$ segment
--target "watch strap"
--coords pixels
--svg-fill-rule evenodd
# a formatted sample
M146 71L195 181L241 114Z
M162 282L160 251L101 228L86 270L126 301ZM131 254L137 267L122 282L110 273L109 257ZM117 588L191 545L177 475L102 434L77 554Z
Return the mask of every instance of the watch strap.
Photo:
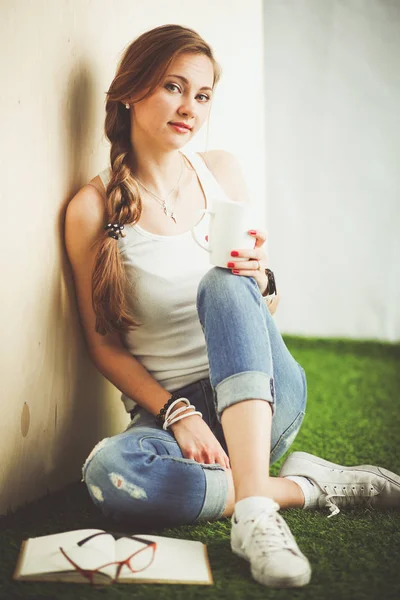
M266 289L262 295L264 297L277 293L276 283L275 278L273 271L267 268L265 269L265 273L267 276L268 280L268 284Z

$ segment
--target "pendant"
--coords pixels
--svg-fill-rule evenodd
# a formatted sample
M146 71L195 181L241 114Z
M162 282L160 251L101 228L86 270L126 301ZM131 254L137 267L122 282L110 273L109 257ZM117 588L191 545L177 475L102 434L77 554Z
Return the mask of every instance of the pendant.
M173 212L169 212L166 205L164 203L164 212L167 217L172 218L176 225L176 219Z

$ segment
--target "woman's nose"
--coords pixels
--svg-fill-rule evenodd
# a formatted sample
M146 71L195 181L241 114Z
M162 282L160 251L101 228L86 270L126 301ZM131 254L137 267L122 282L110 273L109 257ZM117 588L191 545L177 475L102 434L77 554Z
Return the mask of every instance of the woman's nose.
M194 116L195 112L194 104L194 100L193 100L189 98L184 98L178 111L180 115L190 116Z

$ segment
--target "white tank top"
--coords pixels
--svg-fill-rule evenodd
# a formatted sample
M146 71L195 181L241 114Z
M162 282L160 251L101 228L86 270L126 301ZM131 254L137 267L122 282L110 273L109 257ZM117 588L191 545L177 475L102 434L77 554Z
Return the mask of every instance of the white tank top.
M190 230L182 234L167 236L150 233L136 224L125 226L125 236L117 241L131 290L128 294L128 301L134 317L142 325L122 336L123 342L129 351L165 389L172 392L209 375L209 366L204 335L198 317L196 306L197 289L201 278L210 269L209 254L196 243ZM195 170L205 195L207 208L211 206L213 197L227 197L199 154L184 152ZM198 237L204 243L209 217L199 215L199 221L196 226ZM121 398L128 413L137 403L122 393ZM110 168L98 173L106 188L110 178Z

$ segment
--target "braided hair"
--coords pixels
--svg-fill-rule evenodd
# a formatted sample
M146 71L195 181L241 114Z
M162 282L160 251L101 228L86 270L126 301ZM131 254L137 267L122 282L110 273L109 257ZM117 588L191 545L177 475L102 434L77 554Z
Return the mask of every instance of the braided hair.
M214 69L214 86L219 81L221 71L210 47L194 30L177 25L162 25L142 34L127 47L118 65L116 74L107 92L105 127L105 135L111 144L110 153L111 178L106 190L106 224L116 224L119 232L124 226L137 223L141 215L142 207L139 189L131 170L131 164L134 168L130 136L131 126L131 111L127 110L124 105L128 98L134 103L148 97L161 82L169 66L176 56L186 53L191 54L203 54L210 58ZM111 236L110 227L106 225L103 238L99 242L92 278L92 295L93 307L96 317L96 331L104 336L109 332L124 332L138 325L131 314L126 296L127 288L127 278L116 240L118 235Z

